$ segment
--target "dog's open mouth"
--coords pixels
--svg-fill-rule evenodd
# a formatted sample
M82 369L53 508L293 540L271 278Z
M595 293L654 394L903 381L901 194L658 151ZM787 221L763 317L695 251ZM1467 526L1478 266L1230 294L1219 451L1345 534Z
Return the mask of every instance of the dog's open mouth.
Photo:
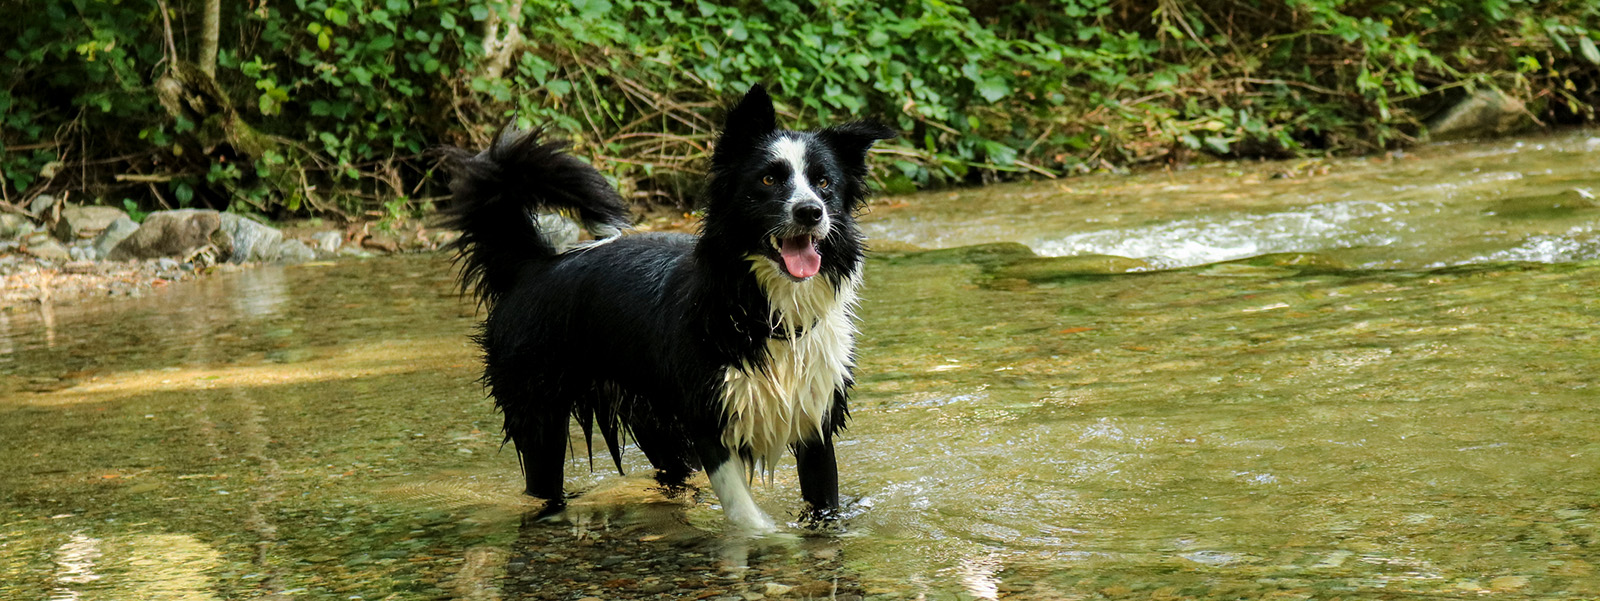
M799 235L784 238L772 237L771 242L781 259L779 262L786 274L795 279L802 280L812 277L820 271L821 256L817 248L817 239L810 235Z

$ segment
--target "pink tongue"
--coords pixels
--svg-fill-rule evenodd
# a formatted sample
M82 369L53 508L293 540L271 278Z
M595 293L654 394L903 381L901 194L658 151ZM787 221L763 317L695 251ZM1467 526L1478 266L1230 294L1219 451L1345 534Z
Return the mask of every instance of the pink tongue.
M780 252L789 275L798 278L808 278L815 275L820 269L821 258L815 247L810 236L797 236L782 239L782 247Z

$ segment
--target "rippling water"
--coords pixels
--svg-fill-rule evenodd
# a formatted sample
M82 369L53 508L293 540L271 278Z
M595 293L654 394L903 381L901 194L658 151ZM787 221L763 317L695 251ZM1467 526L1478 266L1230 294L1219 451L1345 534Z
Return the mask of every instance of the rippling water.
M425 256L258 269L185 283L148 298L0 315L0 599L244 598L419 599L817 597L905 599L1582 598L1598 596L1600 433L1597 326L1600 316L1600 214L1584 198L1597 158L1581 133L1541 140L1432 148L1394 159L1212 166L1173 174L1090 178L892 199L868 218L874 237L942 251L887 244L869 264L854 420L840 445L841 484L855 512L842 532L746 539L726 534L708 487L679 493L654 489L640 453L625 452L626 477L578 453L568 466L571 509L552 517L520 493L515 454L500 449L499 422L475 381L474 308L454 294L445 257ZM759 502L777 516L798 510L798 486L788 465L756 490Z

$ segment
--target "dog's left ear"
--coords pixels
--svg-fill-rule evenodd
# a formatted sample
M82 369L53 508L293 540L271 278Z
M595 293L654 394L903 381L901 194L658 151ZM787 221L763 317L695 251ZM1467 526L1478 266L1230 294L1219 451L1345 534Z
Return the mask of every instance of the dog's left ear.
M865 176L866 170L865 160L868 151L875 142L898 137L895 131L876 121L865 120L851 122L827 128L817 132L819 139L831 148L844 163L844 167L853 175L858 177Z

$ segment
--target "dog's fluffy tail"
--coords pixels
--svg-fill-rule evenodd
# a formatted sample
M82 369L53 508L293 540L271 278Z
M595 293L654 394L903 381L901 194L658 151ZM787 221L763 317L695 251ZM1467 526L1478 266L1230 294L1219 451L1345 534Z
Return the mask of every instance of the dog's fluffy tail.
M557 212L578 218L590 232L599 237L611 237L630 226L628 212L618 192L595 168L564 151L571 145L563 140L545 141L542 129L519 131L508 127L488 149L475 155L458 148L441 148L442 163L452 176L453 203L443 211L445 227L459 230L462 236L452 244L461 267L461 285L491 306L512 289L520 270L530 262L548 259L559 253L553 244L540 232L534 214L539 211Z

